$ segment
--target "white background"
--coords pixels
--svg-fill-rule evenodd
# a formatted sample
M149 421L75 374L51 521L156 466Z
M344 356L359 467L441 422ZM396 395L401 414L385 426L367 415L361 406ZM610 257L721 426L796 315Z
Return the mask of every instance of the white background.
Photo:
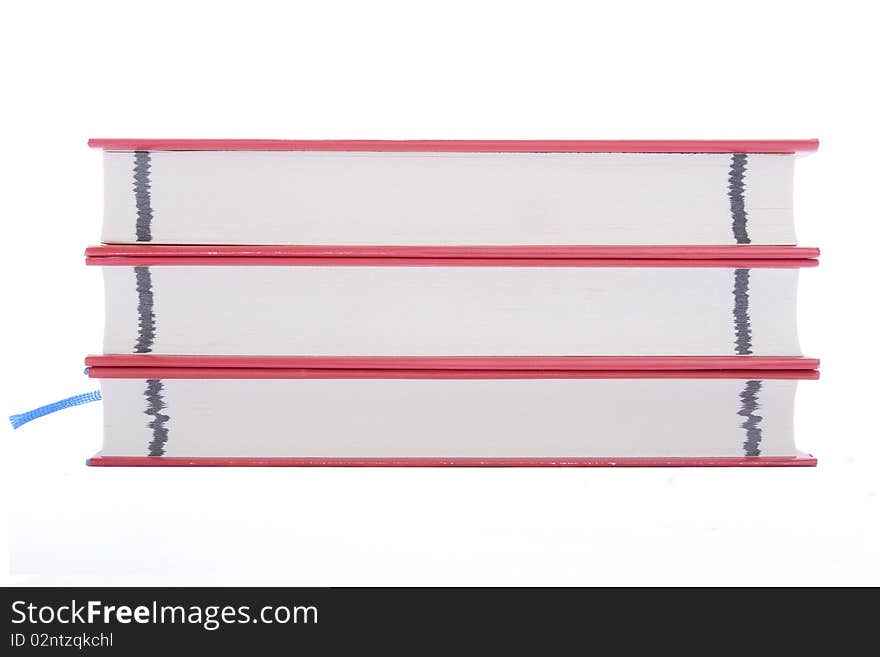
M82 356L100 349L103 308L99 271L85 268L81 252L99 238L102 186L100 155L84 144L91 137L427 138L820 138L820 152L797 163L796 207L800 244L823 247L822 265L801 278L800 319L804 353L822 357L822 381L802 384L795 419L799 445L820 457L818 469L663 470L123 469L85 468L84 459L100 447L100 403L53 415L2 436L8 581L15 583L150 584L880 584L876 336L878 215L876 23L862 2L591 3L372 2L268 3L248 2L4 2L0 19L2 166L3 414L13 414L96 386L82 375Z

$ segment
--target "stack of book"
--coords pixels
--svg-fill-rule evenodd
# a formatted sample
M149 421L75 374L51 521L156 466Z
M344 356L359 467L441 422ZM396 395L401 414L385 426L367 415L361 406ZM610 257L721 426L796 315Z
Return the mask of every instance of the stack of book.
M104 150L105 191L104 244L87 249L87 264L103 266L106 298L104 354L86 358L90 376L100 380L104 399L104 446L91 465L815 465L815 459L796 451L792 429L796 381L817 378L818 361L801 355L795 326L798 269L817 265L818 250L795 246L792 179L797 154L816 150L817 141L317 141L94 139L89 144Z

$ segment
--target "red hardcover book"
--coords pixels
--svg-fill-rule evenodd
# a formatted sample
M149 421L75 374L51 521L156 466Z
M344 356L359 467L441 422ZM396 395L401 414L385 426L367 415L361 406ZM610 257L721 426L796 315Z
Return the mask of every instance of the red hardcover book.
M103 150L105 177L104 242L115 243L250 245L292 245L314 254L350 252L366 256L402 256L466 254L473 249L512 256L589 256L581 247L716 245L786 246L795 244L792 204L792 180L796 156L817 150L818 140L407 140L302 140L92 139L89 144Z
M110 354L237 356L365 357L369 363L386 358L441 358L460 364L512 357L583 358L610 357L801 357L796 330L796 289L799 269L816 266L818 250L798 247L582 247L579 257L511 257L508 249L467 249L466 253L398 254L395 246L382 249L383 257L288 247L106 245L87 249L87 263L103 266L107 301L104 352Z
M295 367L303 360L127 356L92 356L87 359L90 376L101 380L105 403L105 442L103 451L88 462L92 465L190 466L810 466L816 460L795 450L790 425L796 381L817 378L818 373L800 361L775 362L793 369L761 369L761 359L740 359L737 369L717 370L718 361L695 358L675 360L673 369L653 369L670 361L643 359L562 360L570 369L534 369L548 364L530 359L506 360L506 369L432 369L438 361L389 363L385 369L344 367L364 364L364 360L334 361L324 368ZM626 369L594 369L616 365Z

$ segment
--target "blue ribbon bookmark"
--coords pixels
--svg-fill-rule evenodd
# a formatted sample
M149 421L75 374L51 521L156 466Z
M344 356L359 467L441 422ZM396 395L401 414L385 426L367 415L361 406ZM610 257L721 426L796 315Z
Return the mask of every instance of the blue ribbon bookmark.
M9 416L12 427L16 429L26 423L49 414L71 407L87 403L102 400L101 390L95 390L89 392L77 395L19 414Z

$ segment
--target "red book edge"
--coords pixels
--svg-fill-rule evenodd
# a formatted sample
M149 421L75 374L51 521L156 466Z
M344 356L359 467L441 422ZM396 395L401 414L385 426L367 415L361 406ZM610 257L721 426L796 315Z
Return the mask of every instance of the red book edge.
M313 457L168 457L104 456L99 453L85 462L91 466L180 467L421 467L816 467L817 459L808 453L793 456L763 457L559 457L555 458L537 457L501 457L497 458L463 457L392 457L370 458L348 457L335 458Z
M503 259L606 259L731 260L759 260L816 259L820 254L819 248L784 245L656 246L579 245L455 246L403 246L279 245L275 246L249 245L129 245L107 244L87 247L84 253L88 259L109 258L170 257L181 258L381 258L476 259L498 258Z
M632 267L656 268L660 267L697 268L810 268L818 265L818 259L809 259L673 259L641 257L625 258L510 258L488 257L484 258L366 257L275 257L207 255L198 257L182 256L162 256L148 253L132 257L94 256L86 258L86 265L111 266L323 266L432 267Z
M752 380L817 380L820 372L814 370L631 370L619 371L597 370L487 370L389 369L313 369L222 367L113 367L90 366L88 370L88 377L98 379L358 379L472 379L488 380L511 379L729 379Z
M818 139L765 140L498 140L288 140L266 139L178 139L156 138L93 138L88 141L88 146L105 150L142 151L313 151L390 152L513 152L536 153L753 153L788 154L817 151L819 143Z
M671 267L688 268L808 268L818 266L818 261L814 259L765 259L743 260L703 259L698 260L633 258L624 259L514 258L359 258L355 257L333 258L221 257L153 257L145 255L136 257L96 257L86 258L86 265L113 266L288 266L367 266L388 267L393 266L438 267L620 267L667 268Z
M734 371L738 370L791 371L816 370L820 364L819 359L800 357L739 356L716 356L706 357L672 356L459 356L432 357L416 356L246 356L118 354L88 355L84 361L88 368L146 368L155 370L192 368L199 369L234 369L261 370L265 369L350 370L530 371L534 370L555 371L594 371L617 372L640 371Z

